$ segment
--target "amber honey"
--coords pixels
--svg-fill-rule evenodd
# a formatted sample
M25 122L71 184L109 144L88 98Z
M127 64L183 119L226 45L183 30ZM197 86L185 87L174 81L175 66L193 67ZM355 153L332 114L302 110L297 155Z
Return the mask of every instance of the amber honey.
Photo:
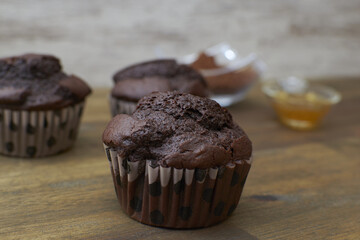
M341 95L336 91L327 87L319 85L308 85L306 81L295 78L288 78L285 82L273 81L267 82L263 85L262 90L269 98L281 122L287 126L299 130L307 130L312 129L319 125L319 124L330 109L332 105L338 103L341 99Z
M308 93L299 95L295 95L289 94L285 92L280 91L274 96L273 101L274 108L277 113L279 118L281 122L288 126L296 129L303 130L311 129L317 126L324 116L329 110L331 106L331 102L319 96L314 93Z

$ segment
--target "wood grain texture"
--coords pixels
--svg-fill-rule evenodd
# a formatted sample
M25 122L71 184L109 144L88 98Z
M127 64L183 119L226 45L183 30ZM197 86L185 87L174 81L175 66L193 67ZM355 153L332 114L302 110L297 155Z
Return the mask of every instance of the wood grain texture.
M116 198L108 164L102 148L101 135L110 117L107 99L108 89L97 89L88 101L80 131L79 138L74 148L69 151L57 156L39 159L25 159L0 157L0 239L360 239L360 233L360 92L360 78L346 81L327 81L327 83L343 93L343 101L332 109L321 128L311 132L296 132L279 124L265 97L261 94L258 85L246 100L229 108L235 119L247 132L253 141L255 160L238 207L230 218L221 224L208 228L196 230L170 230L147 226L132 220L122 213Z

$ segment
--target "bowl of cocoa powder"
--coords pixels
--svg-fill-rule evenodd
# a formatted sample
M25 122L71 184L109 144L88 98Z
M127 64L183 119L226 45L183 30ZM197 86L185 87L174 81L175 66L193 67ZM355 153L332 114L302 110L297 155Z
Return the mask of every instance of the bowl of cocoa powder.
M188 55L179 59L180 62L190 65L201 73L205 78L211 93L210 97L221 105L226 107L231 105L244 99L249 91L257 80L261 77L264 72L266 67L264 62L258 58L256 54L252 53L244 57L240 56L235 49L233 49L228 43L221 43L204 50L198 53Z

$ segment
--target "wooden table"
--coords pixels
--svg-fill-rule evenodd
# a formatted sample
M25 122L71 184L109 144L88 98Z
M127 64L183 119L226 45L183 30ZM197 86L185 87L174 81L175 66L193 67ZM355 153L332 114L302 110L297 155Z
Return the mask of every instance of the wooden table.
M333 108L321 128L310 132L299 132L291 130L279 124L265 97L261 94L258 85L246 100L229 108L235 119L246 131L253 141L255 161L248 178L239 206L228 220L216 226L197 230L171 230L152 227L141 224L123 214L115 196L108 163L102 150L101 135L110 117L107 102L108 90L97 89L89 99L76 146L70 151L50 158L36 159L25 159L0 157L0 239L360 239L360 78L343 81L335 80L325 82L343 93L343 101Z

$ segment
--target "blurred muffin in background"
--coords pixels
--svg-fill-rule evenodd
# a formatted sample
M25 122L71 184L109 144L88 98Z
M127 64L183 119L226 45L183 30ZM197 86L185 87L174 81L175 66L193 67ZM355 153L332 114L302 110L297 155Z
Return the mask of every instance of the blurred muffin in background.
M6 155L17 157L42 157L56 154L69 148L74 144L77 134L86 96L90 94L91 90L85 82L76 76L64 73L59 59L51 55L29 54L24 55L4 58L0 59L0 153Z
M137 102L143 97L153 92L159 91L161 92L174 90L185 93L189 93L195 95L204 97L208 95L207 85L202 75L191 67L183 64L178 64L174 59L162 59L143 62L128 67L117 72L113 77L115 84L112 90L110 99L111 107L111 112L113 116L122 113L130 114L135 110Z

